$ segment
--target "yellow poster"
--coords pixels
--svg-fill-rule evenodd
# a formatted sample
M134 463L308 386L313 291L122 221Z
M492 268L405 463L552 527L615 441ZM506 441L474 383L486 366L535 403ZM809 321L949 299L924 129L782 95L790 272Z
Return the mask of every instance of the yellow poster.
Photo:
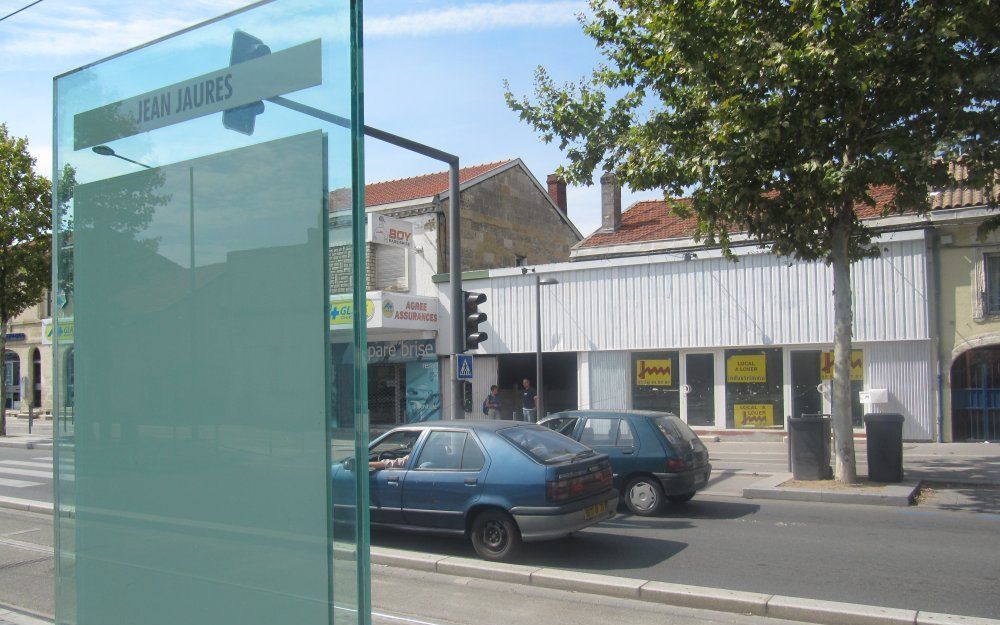
M732 383L767 383L766 366L766 355L732 355L727 360L727 382Z
M351 325L353 322L353 303L351 299L335 299L331 298L330 305L330 322L331 326L340 326ZM374 313L374 302L370 299L366 299L366 319L370 322Z
M851 355L851 368L850 379L853 381L864 381L864 373L863 354L862 350L852 350ZM834 356L833 352L822 352L820 376L822 380L832 380L834 365Z
M640 359L636 361L636 382L637 386L672 386L672 359L667 359L663 360L657 359Z
M734 404L734 420L736 428L769 428L774 426L774 408L772 404Z

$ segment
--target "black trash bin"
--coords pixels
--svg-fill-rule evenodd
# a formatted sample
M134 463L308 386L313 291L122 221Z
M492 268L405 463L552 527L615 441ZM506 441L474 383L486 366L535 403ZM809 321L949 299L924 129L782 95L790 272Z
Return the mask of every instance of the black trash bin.
M790 468L795 480L817 480L830 479L832 475L830 450L831 422L828 415L805 415L789 418L789 450Z
M880 414L865 414L864 419L866 430L868 474L871 481L893 483L903 481L903 456L902 435L903 415L892 413L882 413Z

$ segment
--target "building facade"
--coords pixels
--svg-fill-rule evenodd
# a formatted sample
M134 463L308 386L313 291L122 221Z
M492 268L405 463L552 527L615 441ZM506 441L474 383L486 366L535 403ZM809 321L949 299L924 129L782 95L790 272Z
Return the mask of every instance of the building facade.
M27 415L30 407L36 416L51 416L52 407L51 310L49 299L45 298L42 302L30 307L15 318L9 325L5 338L4 368L3 372L6 391L4 401L9 414Z
M368 336L368 402L371 427L377 431L399 423L437 419L450 415L449 394L440 391L449 381L448 348L440 338L450 332L441 323L449 303L440 301L434 277L448 271L448 218L449 188L448 171L433 174L366 185L366 313ZM467 271L569 260L570 249L583 238L567 215L565 184L550 176L549 189L542 186L518 158L460 169L462 269ZM342 367L337 378L349 380L351 350L347 344L337 342L352 322L349 218L341 219L342 211L349 209L350 194L331 193L330 269L331 273L331 324L335 365ZM337 396L348 401L346 385Z
M736 263L692 240L693 222L674 216L665 202L641 202L622 213L613 188L605 190L603 227L574 248L571 262L495 270L465 278L466 288L486 292L489 340L481 346L477 360L476 400L481 401L492 379L509 389L523 376L534 378L535 331L541 322L546 412L572 408L672 410L702 433L782 435L789 416L831 413L833 322L832 274L828 265L774 256L767 248L746 240L735 245ZM851 377L853 421L860 436L865 412L902 413L906 440L962 440L997 437L996 432L982 435L968 428L994 427L993 394L1000 398L1000 344L1000 236L981 241L975 238L976 225L993 209L979 196L950 202L940 193L929 215L880 216L892 190L878 189L873 194L878 204L858 213L877 229L881 255L853 264L854 330ZM554 283L542 287L536 302L535 281L541 276ZM505 417L517 413L516 399L504 407Z

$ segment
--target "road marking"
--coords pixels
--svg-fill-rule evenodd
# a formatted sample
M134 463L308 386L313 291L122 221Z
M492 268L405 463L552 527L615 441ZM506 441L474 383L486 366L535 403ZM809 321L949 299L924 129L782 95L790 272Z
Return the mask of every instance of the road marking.
M40 469L51 469L52 463L34 462L11 460L6 460L4 461L0 461L0 465L9 466L24 467Z
M0 486L15 488L22 488L34 486L40 486L45 483L39 482L35 482L23 480L0 478Z
M41 471L25 469L9 468L0 466L0 473L5 474L32 477L46 478L51 479L53 476L52 471Z
M0 544L9 546L24 550L51 555L54 553L54 549L51 547L28 542L5 538L0 538Z
M45 461L49 463L51 463L53 459L52 456L48 456L44 457L36 457L32 458L32 460L41 461Z

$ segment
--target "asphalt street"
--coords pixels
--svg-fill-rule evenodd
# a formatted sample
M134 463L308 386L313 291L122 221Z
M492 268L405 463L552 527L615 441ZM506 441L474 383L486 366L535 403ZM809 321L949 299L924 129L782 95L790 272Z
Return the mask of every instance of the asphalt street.
M671 508L655 519L623 515L564 540L530 544L522 561L526 564L677 583L985 617L1000 616L1000 596L996 591L1000 576L997 547L1000 543L1000 515L924 509L771 501L750 501L722 496L700 496L685 505ZM473 558L472 550L463 541L380 531L372 536L375 545Z
M1000 541L1000 514L990 507L953 509L927 500L917 507L903 508L740 499L741 489L768 474L783 470L784 458L770 451L733 446L711 452L716 469L709 487L688 504L671 507L656 519L623 515L564 540L530 544L523 559L525 564L704 586L986 617L1000 616L998 545ZM41 551L51 543L51 519L44 515L0 510L0 588L18 594L17 605L42 611L51 600L51 557ZM1 448L0 478L27 483L0 482L0 495L51 501L51 478L42 467L51 450ZM376 531L372 544L440 554L474 557L470 546L461 540Z

